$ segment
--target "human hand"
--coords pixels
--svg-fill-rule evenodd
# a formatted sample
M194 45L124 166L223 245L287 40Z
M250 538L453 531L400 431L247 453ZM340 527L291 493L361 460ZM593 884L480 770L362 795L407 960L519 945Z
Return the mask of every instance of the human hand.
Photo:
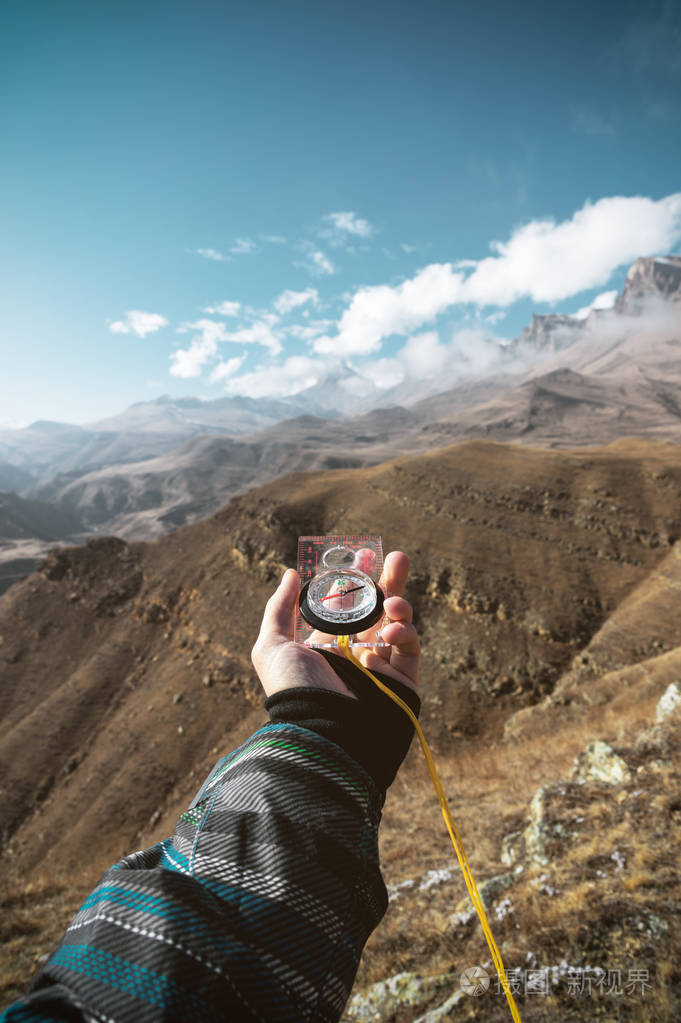
M268 697L279 691L296 687L316 687L356 698L322 655L312 648L294 642L293 638L300 584L297 572L289 568L285 573L278 588L267 603L258 638L252 650L253 664ZM369 670L378 671L416 690L420 652L418 636L412 622L412 607L402 596L406 585L409 569L409 560L403 552L392 552L386 557L379 585L387 595L384 607L390 622L382 630L382 638L391 645L387 647L362 648L353 652ZM362 639L370 639L376 630L372 630Z

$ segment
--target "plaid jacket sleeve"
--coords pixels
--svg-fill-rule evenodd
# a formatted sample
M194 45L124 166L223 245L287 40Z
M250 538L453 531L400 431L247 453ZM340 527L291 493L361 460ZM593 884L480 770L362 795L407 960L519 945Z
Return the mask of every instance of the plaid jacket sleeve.
M152 1021L335 1021L339 1019L349 995L364 944L386 910L387 897L378 864L377 833L383 797L367 773L337 745L310 730L291 724L268 724L216 765L188 810L180 817L172 838L127 857L108 870L74 918L61 943L36 978L28 995L7 1010L2 1023L45 1020Z

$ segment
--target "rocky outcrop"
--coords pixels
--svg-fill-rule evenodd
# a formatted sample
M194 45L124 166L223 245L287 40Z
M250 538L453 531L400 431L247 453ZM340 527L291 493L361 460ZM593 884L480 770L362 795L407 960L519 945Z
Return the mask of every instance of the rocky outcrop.
M579 782L591 780L600 781L609 785L621 785L627 783L631 780L631 773L626 763L612 748L609 744L601 740L597 740L587 745L585 751L579 755L575 763L573 777Z
M670 255L665 257L651 258L641 258L635 261L627 273L623 290L615 302L615 312L619 314L635 315L640 314L647 300L654 296L670 302L681 303L681 256Z
M533 313L529 327L525 327L514 344L516 348L530 347L535 350L546 353L557 352L572 345L582 333L584 326L584 321L568 315L558 314L537 315Z
M375 983L367 991L354 994L346 1008L344 1019L348 1023L365 1023L389 1019L398 1011L422 1005L447 988L456 987L458 996L463 994L458 987L455 973L446 973L430 977L412 972L404 971L385 980Z
M673 715L678 715L681 711L681 686L677 681L670 684L658 702L656 709L656 722L660 723Z

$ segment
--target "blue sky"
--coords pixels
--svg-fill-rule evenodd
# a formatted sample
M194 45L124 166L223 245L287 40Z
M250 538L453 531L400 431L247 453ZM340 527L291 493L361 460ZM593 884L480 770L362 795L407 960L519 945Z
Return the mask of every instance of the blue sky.
M573 312L621 285L628 264L638 255L678 251L681 235L681 9L676 2L534 3L395 2L289 3L38 3L5 7L0 42L2 273L0 277L0 422L20 426L41 417L85 423L159 395L284 394L312 382L339 356L382 385L437 370L490 335L513 338L535 311Z

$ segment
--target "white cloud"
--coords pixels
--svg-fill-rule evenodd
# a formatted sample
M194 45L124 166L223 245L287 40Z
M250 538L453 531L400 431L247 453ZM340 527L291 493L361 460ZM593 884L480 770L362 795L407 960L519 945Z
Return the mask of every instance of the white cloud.
M245 356L233 357L225 361L219 363L212 371L209 378L210 382L214 383L222 381L234 375L243 363Z
M367 241L375 232L374 227L365 219L358 217L353 211L340 211L325 215L322 219L322 225L317 232L318 237L326 242L334 249L342 248L346 253L352 254L369 251L369 245L356 245L360 240Z
M145 312L137 310L131 310L125 313L125 320L110 322L109 328L112 333L127 334L132 333L143 339L147 334L154 333L163 327L168 325L168 319L158 314Z
M212 248L200 248L195 250L196 253L204 258L219 262L227 260L227 257L218 251Z
M493 255L479 261L462 260L457 263L431 264L398 286L369 286L358 290L340 319L337 336L320 338L314 342L313 348L322 355L341 350L345 355L368 354L379 349L383 339L393 334L407 334L430 322L449 307L461 303L505 307L526 296L537 302L555 302L606 283L615 269L639 257L671 250L681 238L681 192L657 201L643 197L612 197L586 204L569 219L558 224L552 219L536 220L516 229L507 242L492 242Z
M371 381L380 389L387 389L395 386L402 382L405 376L404 367L398 358L382 358L367 361L358 366L353 364L353 368Z
M367 238L373 234L374 230L373 226L366 220L357 216L353 211L346 211L344 212L337 212L326 215L323 220L331 225L335 232L344 235L353 235L358 237Z
M316 250L312 252L310 257L313 265L319 274L324 275L332 275L335 271L335 265L327 258L323 252L319 250Z
M314 350L322 354L341 352L346 356L370 353L379 349L383 338L395 334L407 334L433 319L440 313L460 299L463 277L453 272L450 264L431 264L412 278L395 287L384 285L363 288L356 292L340 320L338 335L334 338L322 337L313 344Z
M198 331L187 348L177 350L170 355L171 374L180 377L199 377L205 365L218 356L218 344L228 342L239 344L258 344L268 349L274 357L282 351L281 341L271 328L280 320L275 314L263 314L263 318L241 329L228 332L227 325L223 322L203 318L196 321L182 323L177 329L177 333L183 334L192 331ZM223 379L237 371L244 357L237 356L221 363L213 369L210 379L214 382Z
M255 249L255 242L249 238L237 238L233 246L230 247L229 251L234 254L247 254L253 252Z
M478 328L455 329L449 345L450 355L450 378L461 379L477 376L487 373L500 358L500 352L505 343Z
M318 305L319 297L318 289L308 288L303 291L298 292L288 289L281 293L273 303L275 308L280 315L285 315L295 308L310 302L314 305Z
M229 342L245 344L259 344L267 348L275 355L281 351L281 343L279 338L273 333L271 328L278 322L279 318L274 314L264 313L261 319L244 328L234 331L228 331L226 323L207 319L200 319L196 321L184 323L177 329L177 333L186 333L190 330L200 331L199 337L192 340L202 343L201 351L217 350L217 342Z
M294 262L294 266L304 269L315 276L321 276L332 275L337 271L335 266L325 253L307 241L301 245L300 249L306 256L305 260Z
M225 323L203 318L196 321L186 322L182 323L176 332L179 333L186 333L190 330L199 331L202 340L214 342L223 341L227 340Z
M384 389L395 386L405 380L437 380L442 390L452 384L454 380L470 377L486 370L499 359L500 341L479 329L468 328L455 331L449 343L442 343L437 332L432 331L412 336L393 357L367 361L353 367L358 372L372 380L377 386Z
M0 429L5 430L14 430L23 429L29 425L30 425L31 419L25 419L7 418L9 419L0 420Z
M198 338L191 342L188 349L179 349L170 355L170 374L182 378L200 377L203 366L208 360L216 355L217 348L215 344L208 340Z
M578 311L572 314L573 318L580 319L585 319L592 309L601 310L612 308L618 295L617 290L611 290L600 294L588 305L579 309Z
M272 330L272 323L263 318L263 319L237 331L226 333L224 339L235 343L248 344L258 344L268 348L273 355L278 355L282 350L282 345L280 339ZM274 317L274 322L278 318Z
M447 369L451 364L451 353L446 346L440 343L437 332L432 331L413 336L409 338L399 353L399 360L403 364L408 375L418 378L427 378L435 376Z
M170 355L170 373L175 376L183 378L199 377L205 363L216 356L218 342L227 340L225 325L212 320L202 319L197 321L182 324L177 333L186 333L189 328L200 332L192 339L187 349L178 349Z
M237 301L224 301L215 307L206 307L202 310L211 315L234 316L239 315L241 308L241 303Z
M226 388L229 393L245 395L254 398L274 396L287 396L298 392L317 383L323 377L327 365L321 360L304 356L291 356L281 365L261 366L251 372L227 381Z
M319 320L313 321L311 320L304 324L294 324L285 328L286 333L301 340L311 340L327 332L332 325L332 321L328 320Z
M272 244L286 244L287 240L286 237L279 235L273 234L271 235L261 235L259 236L261 240Z
M358 372L372 380L378 387L385 388L394 386L406 379L427 379L442 375L452 365L452 352L449 346L441 343L437 332L431 331L410 337L402 348L393 357L374 360L353 366Z
M481 260L465 283L465 299L481 305L508 305L522 297L529 296L535 301L555 302L607 282L614 270L640 256L646 256L671 249L681 237L681 192L656 201L643 197L612 197L586 204L569 219L558 224L552 219L531 222L517 229L506 243L496 242L491 246L497 255Z

